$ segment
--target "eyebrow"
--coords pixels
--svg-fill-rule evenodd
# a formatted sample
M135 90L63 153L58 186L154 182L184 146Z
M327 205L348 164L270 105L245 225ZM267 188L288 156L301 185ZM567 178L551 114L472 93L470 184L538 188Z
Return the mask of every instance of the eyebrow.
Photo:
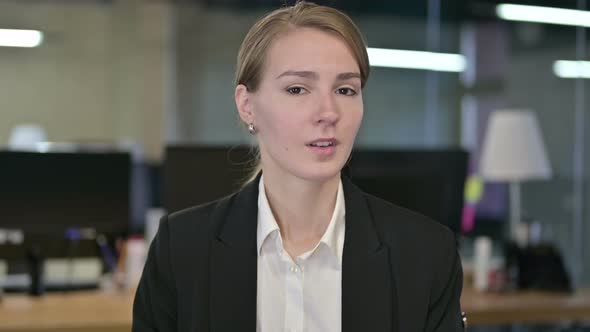
M345 80L353 78L356 78L361 79L361 77L360 73L356 72L347 72L345 73L341 73L337 76L337 80Z
M287 76L294 76L311 79L315 80L319 80L319 76L316 72L310 71L299 71L289 70L284 72L275 78L278 79ZM345 80L353 78L361 79L360 73L356 72L344 72L346 73L341 73L337 75L337 80Z
M287 76L295 76L299 77L312 79L316 80L320 77L319 76L316 72L310 71L298 71L288 70L277 76L277 79Z

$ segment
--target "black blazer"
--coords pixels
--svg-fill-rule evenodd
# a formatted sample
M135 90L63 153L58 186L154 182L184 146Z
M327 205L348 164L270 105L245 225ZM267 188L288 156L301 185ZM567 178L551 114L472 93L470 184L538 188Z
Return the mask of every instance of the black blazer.
M408 332L429 331L446 332L463 331L459 302L462 286L462 270L454 236L449 229L424 217L364 193L343 176L346 218L342 273L342 332L382 332L389 331ZM258 180L249 184L239 192L221 200L178 212L163 218L157 235L152 243L134 302L132 331L232 332L256 330L257 268L256 244Z

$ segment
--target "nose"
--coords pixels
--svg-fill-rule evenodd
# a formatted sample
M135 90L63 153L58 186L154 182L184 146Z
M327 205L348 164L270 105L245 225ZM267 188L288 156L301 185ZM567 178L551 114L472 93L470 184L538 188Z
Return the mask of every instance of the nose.
M316 123L321 124L332 125L338 122L340 117L340 113L338 105L335 98L337 96L333 93L326 93L321 95L319 102L319 110L316 116Z

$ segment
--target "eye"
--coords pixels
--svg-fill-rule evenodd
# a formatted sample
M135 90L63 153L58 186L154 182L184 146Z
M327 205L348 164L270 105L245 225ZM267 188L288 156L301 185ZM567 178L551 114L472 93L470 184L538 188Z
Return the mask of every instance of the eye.
M297 87L291 87L286 89L287 92L293 95L299 95L304 93L305 91L306 90L302 87L295 86Z
M340 94L348 96L353 96L357 94L357 92L351 88L345 87L346 88L341 88L337 89L337 93Z

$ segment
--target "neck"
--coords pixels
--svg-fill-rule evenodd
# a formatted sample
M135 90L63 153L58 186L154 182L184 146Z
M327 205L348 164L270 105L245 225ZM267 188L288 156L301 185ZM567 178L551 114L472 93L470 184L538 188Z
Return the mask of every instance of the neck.
M287 244L307 246L305 244L317 243L324 234L333 214L340 182L340 174L323 181L313 181L285 175L271 170L263 170L265 192L271 209L279 227L283 241Z

